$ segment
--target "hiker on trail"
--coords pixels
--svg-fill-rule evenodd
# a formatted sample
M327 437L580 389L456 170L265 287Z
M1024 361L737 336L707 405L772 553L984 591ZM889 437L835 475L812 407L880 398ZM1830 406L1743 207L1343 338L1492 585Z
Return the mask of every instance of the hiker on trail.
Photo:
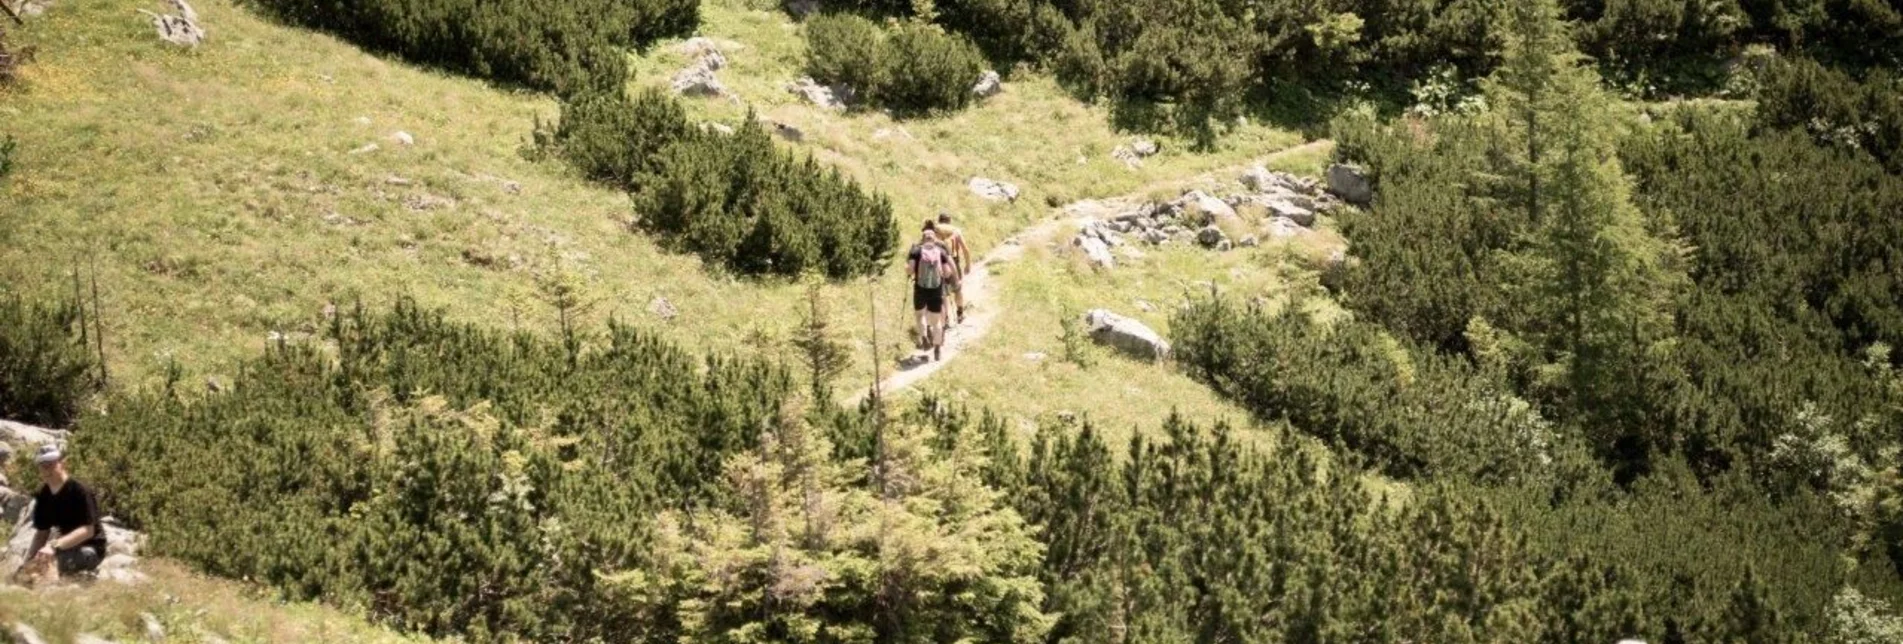
M933 360L939 359L944 338L945 294L948 284L955 283L958 277L957 269L950 248L938 239L933 221L927 219L922 230L921 241L907 253L907 272L913 283L913 304L919 323L921 349L930 348Z
M59 576L92 573L97 569L106 553L106 539L96 498L92 490L70 476L64 456L57 446L47 445L42 447L35 459L43 485L34 497L32 523L35 530L28 561L20 569L21 574L34 567L56 566Z
M973 266L969 250L961 231L952 225L952 219L949 213L940 211L935 228L937 236L952 252L954 262L960 279L953 282L948 289L953 299L956 323L962 324L966 309L962 284L962 278L969 273Z

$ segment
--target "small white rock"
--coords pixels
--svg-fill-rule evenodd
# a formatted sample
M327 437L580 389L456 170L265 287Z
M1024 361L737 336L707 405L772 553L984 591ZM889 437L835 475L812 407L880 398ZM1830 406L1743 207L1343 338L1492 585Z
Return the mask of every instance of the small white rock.
M401 145L408 146L415 144L415 139L410 133L403 131L397 131L391 136L392 140Z

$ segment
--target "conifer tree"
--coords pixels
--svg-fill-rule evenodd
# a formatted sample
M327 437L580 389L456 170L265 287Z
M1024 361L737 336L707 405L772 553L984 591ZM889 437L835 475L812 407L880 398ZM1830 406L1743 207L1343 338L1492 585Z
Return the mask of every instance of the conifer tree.
M1502 148L1496 161L1499 190L1521 220L1521 236L1502 259L1510 274L1504 319L1543 350L1536 358L1542 384L1578 419L1628 412L1636 406L1630 387L1664 345L1669 332L1673 292L1684 279L1670 225L1663 213L1653 213L1650 222L1631 201L1632 186L1616 155L1620 129L1612 100L1572 44L1557 0L1531 0L1510 5L1503 11L1501 65L1484 86ZM1599 436L1601 447L1609 447L1620 436Z
M650 566L606 576L611 592L650 611L649 624L676 626L677 634L650 633L650 638L695 642L860 642L1039 641L1051 619L1039 611L1044 591L1035 576L1044 550L1022 518L1004 504L1003 494L977 479L984 456L974 441L959 441L948 450L933 449L929 426L897 422L888 432L883 489L856 474L866 462L833 460L830 440L805 424L806 411L790 402L754 451L728 460L724 500L689 512L669 511L658 516Z

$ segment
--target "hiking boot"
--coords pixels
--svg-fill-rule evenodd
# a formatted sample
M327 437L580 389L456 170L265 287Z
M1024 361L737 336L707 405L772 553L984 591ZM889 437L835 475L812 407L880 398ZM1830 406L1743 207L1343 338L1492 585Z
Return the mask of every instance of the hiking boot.
M933 361L939 361L942 357L942 346L938 346L933 348Z

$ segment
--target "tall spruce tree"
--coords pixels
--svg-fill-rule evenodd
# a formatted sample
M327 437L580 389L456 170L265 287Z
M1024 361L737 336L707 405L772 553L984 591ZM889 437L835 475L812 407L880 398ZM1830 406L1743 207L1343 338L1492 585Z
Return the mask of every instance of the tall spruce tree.
M1668 347L1673 293L1685 279L1666 213L1642 214L1632 201L1632 185L1616 154L1621 127L1612 100L1572 43L1557 0L1528 0L1504 8L1500 28L1504 48L1499 69L1483 83L1501 148L1494 159L1499 192L1523 231L1500 262L1508 269L1506 308L1497 314L1540 351L1532 365L1551 402L1594 431L1599 446L1627 452L1645 445L1624 428L1641 425L1645 375L1661 362L1657 355Z

